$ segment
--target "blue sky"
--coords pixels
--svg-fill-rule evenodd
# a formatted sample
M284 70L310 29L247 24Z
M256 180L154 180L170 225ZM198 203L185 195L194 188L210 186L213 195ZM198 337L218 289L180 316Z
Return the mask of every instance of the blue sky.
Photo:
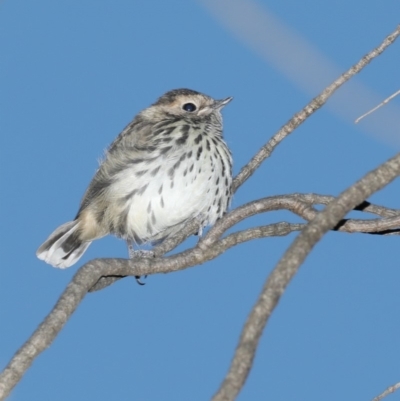
M78 267L94 257L127 257L125 243L110 237L94 242L78 265L62 271L52 268L35 258L35 251L52 230L73 217L104 149L134 116L170 88L188 87L218 98L234 96L234 101L224 109L225 137L234 154L235 172L297 111L337 76L379 43L398 24L398 2L349 1L321 2L317 0L269 2L232 1L151 1L147 2L88 0L61 2L48 1L4 0L0 2L0 123L1 235L0 306L0 364L2 368L50 310ZM209 400L225 375L244 322L266 278L295 236L264 239L232 249L217 260L178 273L149 277L142 288L129 278L103 291L88 295L49 349L38 358L13 393L9 400ZM238 400L368 400L399 379L400 339L398 237L383 237L331 232L318 244L285 293L265 330L252 372ZM236 194L232 207L260 197L297 192L336 195L400 149L398 131L400 100L356 126L352 120L398 89L399 41L363 71L349 89L341 89L328 104L291 135ZM398 180L370 200L394 208L400 208ZM286 212L250 218L240 228L272 222L300 220ZM304 44L312 49L308 70L293 50ZM258 20L249 20L248 14L236 12L244 5L257 10ZM271 22L259 27L265 16L279 22L279 32ZM193 237L184 246L196 243Z

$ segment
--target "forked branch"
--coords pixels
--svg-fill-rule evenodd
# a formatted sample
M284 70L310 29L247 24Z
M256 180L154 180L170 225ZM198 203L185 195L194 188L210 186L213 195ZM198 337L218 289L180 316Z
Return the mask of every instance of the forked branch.
M289 248L267 279L259 297L248 318L243 330L229 370L220 388L214 397L212 401L227 401L234 400L243 386L251 368L260 337L268 320L279 301L287 286L317 242L321 239L324 234L336 226L346 214L375 192L381 189L400 175L400 153L361 179L328 204L326 208L315 216L315 217L301 232Z
M90 290L103 288L120 277L173 272L203 263L216 257L232 246L254 239L274 235L285 235L303 228L302 224L279 223L254 228L222 237L226 230L245 218L255 214L271 210L287 209L311 222L306 226L269 277L261 295L246 324L229 372L214 400L233 400L243 385L250 369L259 338L268 319L288 283L314 245L326 231L335 228L340 231L353 232L355 225L363 228L358 231L378 230L398 228L399 211L362 203L370 194L392 181L399 171L400 165L398 155L367 176L336 199L311 194L305 195L297 194L286 196L261 199L243 206L231 212L221 219L194 248L162 259L161 256L173 249L199 228L195 221L190 222L182 232L155 248L156 258L128 260L122 259L98 259L90 261L80 268L50 313L27 341L14 356L0 376L0 400L4 399L19 381L37 356L50 345L85 296ZM350 78L360 71L372 60L384 51L400 34L400 26L380 44L329 86L283 126L260 150L235 178L233 185L234 192L244 183L273 151L280 142L324 104L331 95ZM354 208L373 213L386 218L385 220L361 221L350 220L342 221L345 214ZM321 203L328 204L323 212L318 213L314 206Z

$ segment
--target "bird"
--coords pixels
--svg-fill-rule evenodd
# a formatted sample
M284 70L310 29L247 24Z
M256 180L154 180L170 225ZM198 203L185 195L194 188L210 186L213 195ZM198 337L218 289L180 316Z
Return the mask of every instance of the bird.
M223 123L221 111L233 98L229 97L219 100L190 89L175 89L164 93L154 104L138 113L109 146L98 168L83 197L76 218L59 226L35 252L38 258L55 267L64 269L71 266L78 261L93 241L107 235L113 235L127 241L129 250L132 245L157 244L179 232L192 219L198 219L200 233L207 226L212 225L226 213L232 199L232 155L223 137Z

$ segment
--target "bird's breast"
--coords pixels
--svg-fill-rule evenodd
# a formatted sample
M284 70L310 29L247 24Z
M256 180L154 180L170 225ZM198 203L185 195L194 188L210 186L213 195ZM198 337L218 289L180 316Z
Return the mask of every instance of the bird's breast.
M175 233L190 219L200 216L204 225L213 224L225 211L229 205L231 194L232 170L232 163L229 151L221 138L216 139L203 131L196 134L179 136L159 147L157 157L142 158L140 162L128 164L116 174L106 194L109 206L104 216L106 224L110 225L110 231L121 237L134 240L139 243L156 241Z

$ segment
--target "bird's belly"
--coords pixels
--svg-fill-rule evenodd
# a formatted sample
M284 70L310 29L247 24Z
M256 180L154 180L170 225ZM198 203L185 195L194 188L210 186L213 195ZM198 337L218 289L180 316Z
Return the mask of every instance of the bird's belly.
M127 239L132 239L139 243L157 241L175 233L180 230L185 223L195 217L199 217L203 226L214 223L227 208L229 201L231 178L221 177L222 168L218 163L205 163L204 159L187 163L178 163L176 158L142 172L134 168L130 168L123 171L113 185L110 191L118 198L114 200L120 209L117 216L112 221L113 232L117 235Z

